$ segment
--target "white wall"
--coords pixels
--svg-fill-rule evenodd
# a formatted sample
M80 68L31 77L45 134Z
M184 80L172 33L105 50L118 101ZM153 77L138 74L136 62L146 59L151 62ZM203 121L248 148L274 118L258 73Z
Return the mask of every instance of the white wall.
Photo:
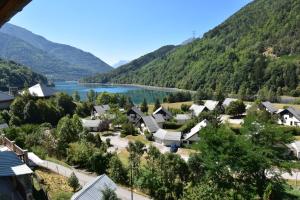
M280 124L288 126L299 126L300 128L300 121L292 115L291 116L288 114L284 114L286 115L282 115L280 119L278 120L278 124Z

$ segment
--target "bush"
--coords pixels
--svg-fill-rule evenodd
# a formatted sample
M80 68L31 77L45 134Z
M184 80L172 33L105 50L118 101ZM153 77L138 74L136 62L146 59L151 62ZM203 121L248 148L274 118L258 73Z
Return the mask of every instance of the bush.
M177 122L166 122L163 124L163 128L166 129L177 129L181 127L181 125L176 123Z
M300 129L299 127L285 126L281 126L280 129L285 133L289 133L296 136L300 136Z
M137 134L137 130L135 128L133 124L129 123L124 123L122 126L121 137L126 137L128 135L135 135Z
M68 185L73 189L74 193L79 186L80 186L79 183L78 179L73 171L68 179Z
M181 107L181 111L185 112L189 111L189 108L190 106L186 104L182 104Z
M149 131L145 131L144 134L147 140L149 141L153 141L153 133L152 135Z

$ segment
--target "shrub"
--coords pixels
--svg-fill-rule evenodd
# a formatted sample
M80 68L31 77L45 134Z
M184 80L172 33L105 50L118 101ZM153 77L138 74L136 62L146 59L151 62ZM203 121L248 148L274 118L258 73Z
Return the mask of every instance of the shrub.
M73 189L74 193L79 186L79 182L78 179L73 171L71 175L68 179L68 185Z

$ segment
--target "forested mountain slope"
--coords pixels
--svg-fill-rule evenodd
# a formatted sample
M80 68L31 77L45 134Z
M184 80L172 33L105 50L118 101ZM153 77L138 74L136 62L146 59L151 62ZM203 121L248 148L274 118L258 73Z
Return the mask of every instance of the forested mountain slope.
M11 61L7 61L3 60L0 59L0 90L2 91L6 91L10 87L16 87L21 88L31 86L37 83L42 83L47 84L47 78L30 70L30 69L26 67Z
M299 87L297 91L296 89L299 83L300 63L300 0L254 0L220 25L208 32L200 39L198 39L187 45L179 47L163 56L141 66L136 70L131 70L126 72L126 77L119 71L126 70L125 66L106 74L86 80L97 80L101 82L128 83L135 83L139 84L181 88L195 90L199 89L220 90L229 93L240 93L243 95L252 95L261 90L282 94L288 94L299 95ZM112 77L107 74L115 74Z
M60 44L49 41L43 37L35 34L23 28L10 24L5 24L0 30L0 57L18 62L26 65L30 67L35 71L45 74L54 79L63 79L72 80L81 78L96 73L100 73L107 72L113 69L112 67L90 53L89 53L68 45Z

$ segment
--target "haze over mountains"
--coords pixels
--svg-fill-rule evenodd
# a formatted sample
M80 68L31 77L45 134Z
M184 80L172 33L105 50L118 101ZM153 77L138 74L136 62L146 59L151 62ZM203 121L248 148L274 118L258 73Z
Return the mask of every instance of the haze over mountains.
M246 95L254 95L261 91L271 93L294 95L300 94L299 78L300 74L300 0L255 0L250 3L232 16L223 23L208 32L201 38L199 38L185 45L174 47L165 51L158 50L144 56L105 74L99 75L84 79L87 82L114 83L121 83L138 84L181 88L193 90L203 90L207 93L218 91L235 94Z
M82 77L89 76L95 73L100 73L107 72L113 69L112 67L92 54L71 46L52 42L23 28L10 24L5 24L0 30L0 58L14 61L27 66L33 69L33 71L43 74L52 79L71 80L77 80Z

